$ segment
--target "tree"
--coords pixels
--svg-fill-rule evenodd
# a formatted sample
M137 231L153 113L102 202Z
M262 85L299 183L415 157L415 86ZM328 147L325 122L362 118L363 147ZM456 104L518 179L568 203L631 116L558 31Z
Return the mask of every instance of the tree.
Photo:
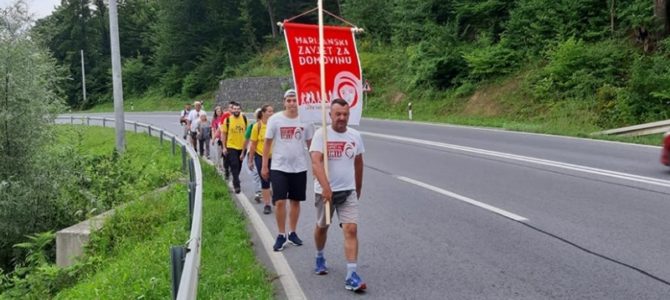
M670 24L669 13L670 7L667 0L654 0L654 10L655 16L662 25L662 35L664 36L670 33Z
M39 172L40 158L41 152L50 140L50 131L48 125L62 108L61 101L55 92L62 77L59 73L54 61L45 49L39 46L28 30L31 22L28 14L25 0L19 0L7 9L0 9L0 166L0 241L0 268L6 266L13 252L11 246L19 241L26 234L37 232L34 224L40 222L41 214L42 205L40 197L44 191L36 188L34 179Z

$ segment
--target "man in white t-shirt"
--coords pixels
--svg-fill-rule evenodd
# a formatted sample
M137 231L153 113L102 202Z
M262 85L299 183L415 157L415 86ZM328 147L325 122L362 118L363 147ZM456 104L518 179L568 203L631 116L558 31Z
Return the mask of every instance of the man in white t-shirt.
M314 130L313 125L300 121L298 114L298 105L295 91L289 88L284 95L284 104L285 110L280 113L273 114L268 120L263 151L263 159L261 173L264 180L270 179L273 191L272 200L275 207L277 225L279 233L273 247L273 251L282 251L287 241L298 246L302 245L302 240L297 236L296 229L300 212L300 202L306 200L307 170L308 166L305 145L309 148ZM288 199L290 204L289 227L291 231L286 235L285 227L286 219L286 203ZM270 156L269 149L272 149L272 159L271 168L269 162Z
M202 106L201 102L197 101L194 104L194 108L189 113L188 118L188 122L189 134L191 143L196 151L198 151L197 146L197 135L196 124L200 118L201 115L207 115L203 109L202 111Z
M330 115L332 124L326 128L327 134L328 176L326 176L324 164L324 140L323 127L314 134L310 149L314 177L315 205L317 212L317 221L314 233L315 246L317 251L315 273L319 275L326 275L328 271L323 251L326 242L328 226L326 222L325 202L330 202L330 216L336 211L343 230L345 255L347 262L347 274L345 280L345 288L354 291L366 290L366 285L356 272L358 253L357 224L359 211L358 204L361 194L363 174L363 155L365 148L359 132L348 125L350 106L344 99L333 99L331 103Z

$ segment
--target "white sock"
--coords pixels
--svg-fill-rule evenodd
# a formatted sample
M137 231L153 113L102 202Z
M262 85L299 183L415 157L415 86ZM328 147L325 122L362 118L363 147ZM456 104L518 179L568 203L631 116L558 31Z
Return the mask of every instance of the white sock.
M316 255L317 258L321 257L325 257L324 256L323 250L317 250Z
M356 262L352 263L347 263L347 274L345 279L347 279L351 277L352 273L356 272L357 264Z

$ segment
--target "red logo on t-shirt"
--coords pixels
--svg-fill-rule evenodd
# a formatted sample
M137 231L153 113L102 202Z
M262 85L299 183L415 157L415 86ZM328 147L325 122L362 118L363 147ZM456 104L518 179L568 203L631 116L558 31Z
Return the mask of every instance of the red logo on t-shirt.
M327 147L328 155L329 159L342 159L343 154L350 159L354 157L355 149L355 143L350 143L342 141L329 141Z
M300 140L302 136L303 127L280 127L280 135L282 140L288 140L293 139Z

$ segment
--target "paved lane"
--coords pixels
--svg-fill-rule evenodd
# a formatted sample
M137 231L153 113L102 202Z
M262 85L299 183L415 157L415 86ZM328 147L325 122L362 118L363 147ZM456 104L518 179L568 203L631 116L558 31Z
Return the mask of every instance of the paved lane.
M670 228L666 215L670 208L670 187L664 185L670 178L670 172L657 162L659 149L652 147L500 131L370 120L364 120L360 130L374 134L394 135L432 142L428 144L371 135L364 136L366 144L364 190L361 202L361 222L359 231L361 243L359 270L370 288L364 297L374 299L668 299L670 295L670 238L665 234ZM326 253L331 269L328 276L312 275L314 250L311 234L315 217L310 198L304 205L298 231L306 244L301 247L289 247L283 252L309 299L353 299L361 297L343 290L344 271L341 230L331 227ZM176 114L128 114L126 118L178 129ZM520 221L463 201L469 199L524 218ZM513 158L507 154L570 164L580 168L573 168ZM624 173L620 177L585 171L581 167ZM262 216L265 223L275 235L274 215ZM252 197L253 189L246 179L244 193ZM452 145L471 148L446 147L442 144ZM506 155L491 155L487 150ZM434 190L452 193L447 196ZM259 213L263 206L255 205Z

